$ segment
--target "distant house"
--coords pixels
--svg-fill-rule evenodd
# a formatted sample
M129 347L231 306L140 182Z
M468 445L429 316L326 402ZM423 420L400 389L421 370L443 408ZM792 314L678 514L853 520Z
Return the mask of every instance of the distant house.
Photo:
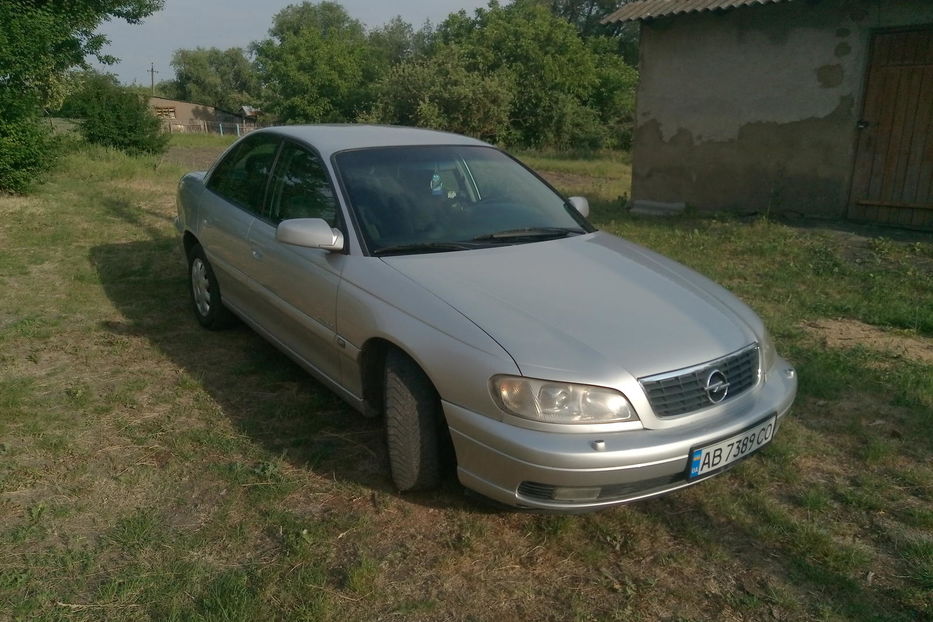
M249 117L243 113L234 113L217 108L213 106L153 96L149 98L149 105L155 115L163 120L166 131L177 132L203 132L236 133L246 128L251 129L255 127L256 116Z
M606 22L640 21L640 83L637 95L637 119L633 149L633 205L636 210L664 212L688 205L701 209L725 209L764 213L789 212L933 229L933 0L639 0L626 4L606 18Z
M240 108L240 116L248 121L257 122L260 117L264 114L262 110L258 108L251 106L245 105Z

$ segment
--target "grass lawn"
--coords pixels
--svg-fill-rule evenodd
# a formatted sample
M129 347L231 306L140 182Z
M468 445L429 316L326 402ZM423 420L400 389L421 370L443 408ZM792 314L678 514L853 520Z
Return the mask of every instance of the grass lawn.
M598 226L672 256L728 286L763 316L781 352L797 365L801 381L797 405L773 444L726 474L666 497L578 517L492 511L449 481L437 492L399 496L391 487L379 421L362 419L244 326L217 334L199 329L188 307L185 271L172 226L175 181L188 167L204 167L230 141L174 136L172 150L162 159L135 159L101 149L78 150L33 196L0 199L0 620L845 620L933 620L933 237L846 227L801 227L754 219L688 216L664 220L630 217L622 208L630 177L626 157L607 154L579 161L538 154L522 155L561 189L590 197Z

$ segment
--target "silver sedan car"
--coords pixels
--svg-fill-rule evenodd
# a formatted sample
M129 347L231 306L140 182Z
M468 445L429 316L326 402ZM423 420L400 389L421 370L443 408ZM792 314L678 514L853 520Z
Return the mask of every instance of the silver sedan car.
M179 183L177 226L188 262L193 310L200 324L212 330L240 318L363 414L384 417L392 478L401 491L429 488L440 482L446 455L454 455L459 482L487 497L512 506L570 512L596 509L677 490L721 472L771 441L792 404L798 386L793 368L778 355L759 317L736 297L696 272L636 244L597 230L587 219L588 205L583 197L566 198L511 156L481 141L449 133L394 127L324 125L271 128L251 133L231 146L207 172L188 173Z

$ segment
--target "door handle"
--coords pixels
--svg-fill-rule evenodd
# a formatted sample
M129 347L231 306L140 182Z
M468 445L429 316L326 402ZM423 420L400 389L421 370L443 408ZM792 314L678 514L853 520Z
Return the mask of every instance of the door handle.
M258 260L262 259L264 255L261 249L253 248L251 250L251 254L253 258Z
M868 121L864 120L859 120L857 123L857 128L860 129L864 129L868 128L870 124Z

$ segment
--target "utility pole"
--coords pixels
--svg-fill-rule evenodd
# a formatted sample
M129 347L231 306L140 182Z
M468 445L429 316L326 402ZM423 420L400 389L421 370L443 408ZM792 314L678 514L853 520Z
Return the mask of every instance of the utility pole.
M154 62L150 64L150 70L147 71L150 73L151 81L151 94L153 97L155 93L154 84L154 77L156 73L160 73L154 69Z

